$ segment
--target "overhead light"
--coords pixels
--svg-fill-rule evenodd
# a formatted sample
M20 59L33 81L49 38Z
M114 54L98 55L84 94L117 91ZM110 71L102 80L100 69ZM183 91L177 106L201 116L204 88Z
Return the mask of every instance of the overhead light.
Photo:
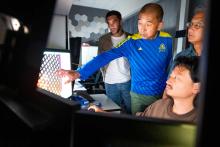
M19 21L17 21L19 20L15 18L11 18L11 22L13 30L18 31L21 25Z
M23 27L24 29L24 33L27 34L29 33L29 31L28 27L24 25Z

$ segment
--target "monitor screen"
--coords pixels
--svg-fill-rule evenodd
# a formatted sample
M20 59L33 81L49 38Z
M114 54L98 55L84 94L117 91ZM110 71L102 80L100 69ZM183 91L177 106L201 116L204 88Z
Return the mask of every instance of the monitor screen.
M111 113L112 114L90 112L81 110L75 113L74 118L73 130L72 134L73 137L71 142L72 146L82 147L86 146L107 147L120 147L124 146L129 147L192 147L195 145L196 131L196 125L194 124L178 121L173 121L162 119L145 118L141 117L136 117L128 115L119 115Z
M68 50L50 49L45 49L44 53L43 51L43 56L40 69L39 78L37 83L37 87L48 91L60 96L64 98L67 98L72 95L72 83L67 83L69 84L64 83L65 81L65 79L57 76L56 73L57 70L62 68L63 69L70 70L71 68L71 56L69 51Z
M90 61L91 60L95 57L97 56L98 52L98 46L82 46L81 49L81 65L83 65Z

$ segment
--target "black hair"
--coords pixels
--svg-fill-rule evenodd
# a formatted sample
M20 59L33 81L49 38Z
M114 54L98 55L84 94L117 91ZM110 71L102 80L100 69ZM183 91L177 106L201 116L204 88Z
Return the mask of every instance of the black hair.
M199 12L201 12L205 13L207 10L207 3L201 3L200 5L196 6L193 12L193 16L194 15Z
M106 17L105 16L107 22L107 18L110 16L114 15L118 17L120 21L122 18L121 13L120 12L115 10L110 10L112 11L107 12Z
M156 3L148 3L144 5L139 12L139 14L147 12L151 12L156 13L156 16L159 21L162 21L164 13L163 8L161 7L162 6Z
M175 59L175 63L174 68L177 66L181 66L184 67L189 70L190 74L190 76L193 82L195 83L200 82L198 71L199 71L199 58L201 57L197 56L193 56L189 57L185 56L180 56Z

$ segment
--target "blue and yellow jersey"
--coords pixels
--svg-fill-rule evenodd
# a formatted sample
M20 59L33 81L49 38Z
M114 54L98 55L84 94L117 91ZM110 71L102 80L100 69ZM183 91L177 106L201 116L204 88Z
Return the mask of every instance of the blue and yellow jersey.
M162 94L166 84L167 74L168 76L167 69L172 58L172 37L168 33L164 32L158 32L157 38L149 40L142 38L139 34L135 34L131 36L129 36L116 47L99 55L82 67L77 70L80 74L80 79L85 80L96 71L103 66L107 64L111 61L122 56L127 58L130 64L131 72L131 91L139 94L151 96L158 95Z

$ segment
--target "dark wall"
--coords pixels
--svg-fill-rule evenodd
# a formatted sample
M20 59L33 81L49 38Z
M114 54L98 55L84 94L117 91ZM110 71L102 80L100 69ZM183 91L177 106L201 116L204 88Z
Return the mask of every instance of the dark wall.
M164 28L163 30L170 33L173 37L174 36L177 30L177 27L176 29L179 19L179 14L181 1L179 0L177 0L170 2L170 0L161 0L160 2L159 0L159 4L163 7L164 11L164 19L163 17L164 24Z
M163 0L158 2L163 8L164 12L164 16L163 20L164 22L164 26L163 31L169 32L172 36L175 36L176 28L179 17L180 3L182 1L172 1L172 3L171 4L170 0ZM125 31L132 33L137 33L138 31L137 25L138 15L138 11L137 13L125 19L124 19L123 23L123 27Z
M80 37L73 37L69 39L70 41L70 49L71 53L72 65L71 69L72 69L76 70L78 66L80 57L81 46L81 42L82 38Z
M138 24L138 12L134 14L127 18L123 20L123 25L122 23L123 28L125 31L130 33L133 34L137 33L138 31L137 22Z
M16 1L12 1L8 0L10 1L6 1L0 5L0 13L1 13L17 18L22 24L26 25L29 30L29 34L25 34L22 32L12 31L8 31L4 46L2 47L0 51L6 50L9 54L4 54L5 61L6 61L4 65L5 69L1 67L1 71L7 71L4 75L0 74L1 78L5 78L8 83L7 86L14 89L20 89L26 93L35 90L35 86L39 72L42 53L43 49L45 48L48 37L49 30L53 12L56 0L49 0L42 5L41 3L37 2L32 2L28 3L24 0ZM27 4L25 8L25 4Z

